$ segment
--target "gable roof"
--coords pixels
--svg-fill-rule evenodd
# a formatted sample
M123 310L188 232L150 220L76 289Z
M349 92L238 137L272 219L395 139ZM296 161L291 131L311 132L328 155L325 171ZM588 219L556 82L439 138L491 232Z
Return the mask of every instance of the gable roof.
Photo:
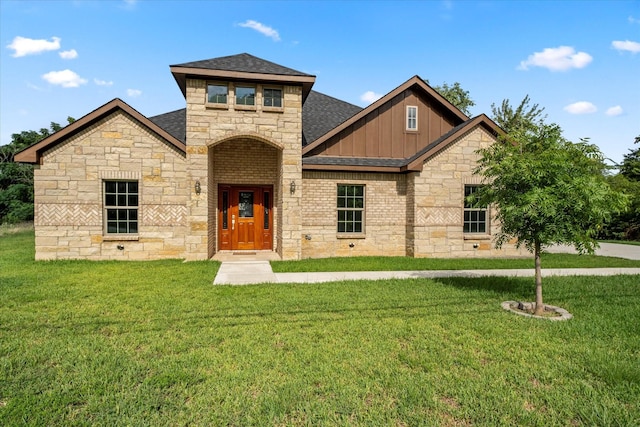
M302 116L303 136L303 146L311 143L362 110L360 107L324 94L312 90L306 100L303 106Z
M186 143L186 108L181 109L151 117L148 119L166 131L182 143Z
M398 172L421 171L425 162L437 154L456 140L480 125L491 134L495 136L504 135L504 131L494 122L483 113L460 124L407 159L385 158L364 158L317 156L303 157L303 170L343 170L375 172Z
M145 127L150 131L183 153L187 152L185 144L166 130L143 115L120 99L116 98L93 111L46 138L26 148L15 154L14 159L17 162L30 163L40 163L43 153L82 131L93 124L113 113L119 111L126 113Z
M303 89L303 101L307 97L315 81L315 76L292 69L245 53L241 54L171 65L170 69L182 92L186 97L186 77L205 79L227 79L251 81L261 81L267 83L272 83L301 85Z
M423 91L430 97L442 106L456 118L457 124L463 123L470 118L447 100L417 75L411 78L384 96L329 131L304 147L302 152L303 157L321 144L339 133L385 104L391 101L398 95L410 88L417 88Z

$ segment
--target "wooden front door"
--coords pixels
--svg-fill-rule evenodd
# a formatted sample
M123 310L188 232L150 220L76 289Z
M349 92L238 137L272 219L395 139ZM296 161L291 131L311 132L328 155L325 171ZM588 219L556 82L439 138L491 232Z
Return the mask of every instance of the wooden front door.
M272 250L272 215L272 186L253 187L249 186L237 186L219 185L219 219L218 223L219 245L219 250Z

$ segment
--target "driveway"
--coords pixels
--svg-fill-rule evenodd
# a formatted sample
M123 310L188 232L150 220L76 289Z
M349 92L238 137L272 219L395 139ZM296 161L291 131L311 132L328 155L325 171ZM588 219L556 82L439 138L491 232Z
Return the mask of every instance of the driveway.
M596 249L595 254L601 256L606 256L630 259L635 260L640 260L640 246L623 244L605 243L600 243L600 248ZM577 253L572 246L559 245L546 249L547 252L554 253Z

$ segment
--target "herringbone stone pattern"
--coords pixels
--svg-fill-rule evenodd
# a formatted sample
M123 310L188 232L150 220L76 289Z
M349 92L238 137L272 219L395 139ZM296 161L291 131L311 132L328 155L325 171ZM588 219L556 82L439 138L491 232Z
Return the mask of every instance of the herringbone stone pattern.
M101 209L99 205L91 204L57 204L51 203L49 204L36 204L35 209L34 222L36 226L69 226L67 225L97 226L101 226Z
M417 209L416 216L416 225L461 225L462 223L461 209L457 208L442 208L432 207L430 208L422 207Z
M186 225L186 220L187 208L183 205L144 205L141 210L142 218L142 225L157 226L182 226Z

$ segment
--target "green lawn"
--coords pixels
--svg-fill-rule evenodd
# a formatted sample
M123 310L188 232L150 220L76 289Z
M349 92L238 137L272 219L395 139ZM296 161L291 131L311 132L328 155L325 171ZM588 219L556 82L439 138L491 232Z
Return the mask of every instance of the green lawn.
M340 258L306 259L298 261L271 261L273 272L314 272L367 271L442 270L504 269L519 269L534 268L533 256L529 258L474 258L452 259L395 257L346 257ZM567 268L640 267L640 261L611 257L605 257L592 255L558 254L543 253L542 258L542 268Z
M219 264L212 262L33 262L33 232L0 236L0 425L203 425L237 426L294 425L448 426L541 425L640 425L640 276L548 278L544 280L546 302L566 308L576 317L565 323L524 318L504 311L498 305L505 300L531 300L533 280L508 278L366 281L300 285L215 286L211 284Z

